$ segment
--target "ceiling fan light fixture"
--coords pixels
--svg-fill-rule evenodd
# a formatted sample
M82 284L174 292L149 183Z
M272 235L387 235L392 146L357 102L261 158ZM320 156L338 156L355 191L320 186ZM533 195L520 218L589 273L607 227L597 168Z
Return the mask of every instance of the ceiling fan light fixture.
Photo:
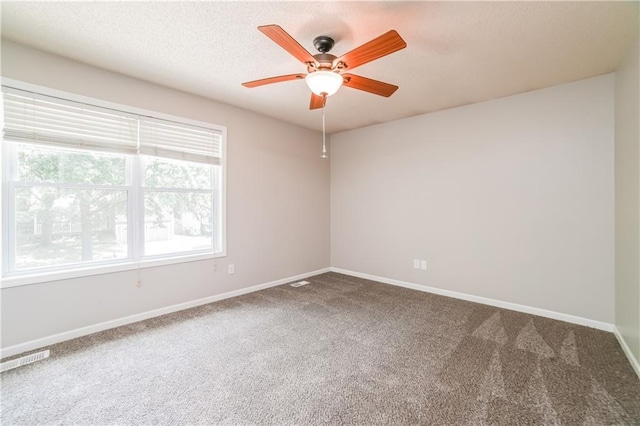
M315 94L319 96L325 95L330 96L336 93L341 86L343 82L342 76L332 71L320 70L308 74L305 78L305 80L310 90Z

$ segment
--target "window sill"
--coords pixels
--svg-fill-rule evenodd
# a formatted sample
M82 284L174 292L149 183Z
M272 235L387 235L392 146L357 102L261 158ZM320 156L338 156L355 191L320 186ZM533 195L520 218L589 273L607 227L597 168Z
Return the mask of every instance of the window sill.
M128 261L121 263L72 269L61 271L56 271L36 273L26 273L2 278L0 285L2 289L7 288L63 280L118 272L162 266L167 265L219 258L227 256L225 252L219 253L206 253L194 254L164 258L149 259L138 261Z

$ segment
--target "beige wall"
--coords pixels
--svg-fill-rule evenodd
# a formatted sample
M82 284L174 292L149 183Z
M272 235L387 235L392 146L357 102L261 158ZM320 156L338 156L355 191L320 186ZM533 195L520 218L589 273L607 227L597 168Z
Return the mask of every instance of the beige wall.
M320 158L321 137L319 133L216 102L84 65L3 40L2 45L2 76L86 96L159 112L227 126L228 138L227 257L217 261L217 272L214 272L214 261L202 261L141 270L142 288L136 289L137 273L132 271L1 289L2 348L102 322L317 270L329 266L329 163ZM227 275L227 266L230 262L235 265L235 275Z
M614 320L613 187L613 74L486 102L335 134L331 139L331 263L334 267L553 311L611 324ZM428 271L413 270L412 259L427 259Z
M616 273L615 296L615 325L638 363L640 360L640 124L639 50L638 33L636 29L636 36L616 74L615 83L615 204L616 220L615 233Z

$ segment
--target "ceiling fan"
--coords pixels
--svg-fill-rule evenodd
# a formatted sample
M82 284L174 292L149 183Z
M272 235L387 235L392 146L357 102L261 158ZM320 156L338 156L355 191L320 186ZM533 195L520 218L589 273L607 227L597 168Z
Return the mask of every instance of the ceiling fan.
M244 87L253 88L268 84L305 79L312 93L310 104L310 109L323 108L327 97L335 93L342 85L386 97L391 96L399 87L394 85L345 72L402 49L406 47L406 43L394 29L362 45L339 57L329 53L336 42L330 37L326 36L316 37L313 42L315 48L320 52L313 56L285 31L279 25L264 25L257 29L283 48L293 56L307 66L307 73L289 74L242 83Z

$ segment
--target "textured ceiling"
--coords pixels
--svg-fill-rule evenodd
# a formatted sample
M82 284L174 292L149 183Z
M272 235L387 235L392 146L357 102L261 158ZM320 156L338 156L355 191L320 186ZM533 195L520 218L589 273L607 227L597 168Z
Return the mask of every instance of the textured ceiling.
M358 68L354 73L398 85L400 89L389 99L344 87L327 102L327 130L334 132L496 98L590 77L614 71L631 40L634 20L638 20L638 2L619 2L44 2L2 2L2 35L9 39L85 63L258 112L313 129L320 129L322 110L308 111L310 92L303 81L293 81L250 89L241 86L241 82L284 74L305 72L304 66L256 29L258 25L279 24L313 54L312 39L319 35L329 35L337 41L332 53L340 55L391 29L397 30L407 43L407 48Z

